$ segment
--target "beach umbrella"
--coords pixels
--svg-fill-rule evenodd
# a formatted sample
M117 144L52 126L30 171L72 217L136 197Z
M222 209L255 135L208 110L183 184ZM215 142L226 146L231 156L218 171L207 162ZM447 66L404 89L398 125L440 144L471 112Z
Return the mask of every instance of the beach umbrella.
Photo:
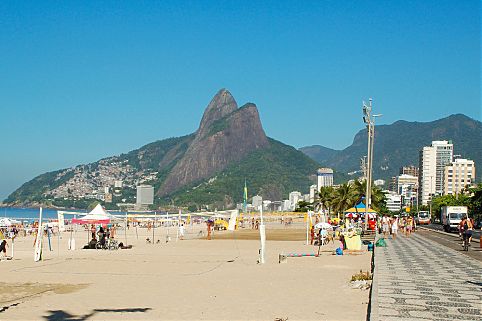
M11 219L7 218L0 218L0 227L8 227L12 225L13 223Z
M319 222L321 223L317 223L314 227L316 229L331 229L332 227L332 225L328 223L324 222Z

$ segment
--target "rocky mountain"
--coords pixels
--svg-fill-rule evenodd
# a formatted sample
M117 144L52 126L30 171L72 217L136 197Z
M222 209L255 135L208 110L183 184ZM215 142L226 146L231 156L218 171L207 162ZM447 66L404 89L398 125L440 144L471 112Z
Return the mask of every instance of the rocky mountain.
M256 105L249 103L239 108L234 98L227 90L223 89L218 92L206 108L198 129L195 133L185 136L166 139L151 143L128 153L103 159L93 163L43 174L24 184L7 198L6 203L18 205L44 204L62 206L85 207L93 201L98 199L106 201L108 207L114 207L117 202L135 202L135 187L139 184L152 184L155 188L156 194L155 201L156 205L165 204L188 205L199 207L206 205L229 208L242 201L244 181L247 180L249 196L257 194L272 200L286 199L289 192L296 190L307 194L310 185L314 183L316 170L320 165L294 148L283 144L266 136L262 127ZM340 176L336 174L335 179L339 180Z
M387 178L397 175L400 167L412 164L418 166L420 149L424 146L429 146L433 140L448 140L454 143L454 154L475 160L478 179L482 178L482 123L478 121L461 114L456 114L448 117L430 122L418 122L398 121L390 125L376 125L374 147L374 160L373 169L375 178ZM332 167L344 172L352 172L360 169L360 158L367 154L367 130L360 130L355 136L352 144L346 148L338 151L316 146L305 147L300 150L322 165Z
M206 109L193 141L182 158L176 163L159 190L159 195L167 195L177 190L181 187L211 176L215 173L225 169L229 164L239 161L252 151L262 148L266 148L269 144L261 124L257 108L254 104L246 104L239 109L235 100L227 90L223 89L216 94Z

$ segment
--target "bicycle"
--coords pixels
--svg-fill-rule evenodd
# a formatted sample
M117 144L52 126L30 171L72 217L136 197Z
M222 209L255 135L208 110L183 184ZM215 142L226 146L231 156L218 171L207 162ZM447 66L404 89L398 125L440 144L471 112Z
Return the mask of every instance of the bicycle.
M469 235L468 237L467 233L463 233L463 249L464 251L468 251L469 245Z
M112 239L111 238L108 242L108 249L111 250L117 250L119 247L118 242L116 240Z
M108 245L107 242L102 243L101 241L98 241L96 244L95 248L97 249L101 249L105 250L108 249Z

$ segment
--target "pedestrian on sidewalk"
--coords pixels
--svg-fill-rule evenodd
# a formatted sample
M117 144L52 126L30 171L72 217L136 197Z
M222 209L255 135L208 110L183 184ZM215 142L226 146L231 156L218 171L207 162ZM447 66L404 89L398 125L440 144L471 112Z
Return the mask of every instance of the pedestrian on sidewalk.
M385 238L387 238L389 231L389 223L390 221L387 215L385 213L382 219L382 231Z
M395 216L392 220L391 226L392 236L393 239L396 239L396 237L398 234L398 217Z

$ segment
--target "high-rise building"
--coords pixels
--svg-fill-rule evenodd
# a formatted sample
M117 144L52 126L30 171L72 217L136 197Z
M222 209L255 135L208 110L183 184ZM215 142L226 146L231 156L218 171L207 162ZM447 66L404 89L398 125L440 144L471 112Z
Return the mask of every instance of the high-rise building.
M291 210L295 210L297 205L300 200L302 200L302 195L301 193L297 191L294 191L289 194L289 199L291 207Z
M444 195L454 195L458 194L468 185L470 186L475 180L475 164L473 160L464 159L458 158L451 163L445 167L444 176Z
M319 168L317 171L317 187L318 191L319 191L321 187L332 186L333 186L333 170L330 168Z
M420 152L419 177L419 199L422 205L427 205L433 195L443 195L444 174L445 166L452 162L453 154L453 144L447 141L433 141L431 146L424 147Z
M402 175L409 175L417 177L419 176L419 168L415 166L411 165L409 166L404 166L400 168L399 174Z
M139 205L148 205L153 204L154 194L154 187L149 185L141 185L137 186L137 192L136 203Z
M446 141L433 141L432 145L436 150L436 177L435 186L437 195L443 195L443 190L445 166L449 164L453 161L453 143Z

